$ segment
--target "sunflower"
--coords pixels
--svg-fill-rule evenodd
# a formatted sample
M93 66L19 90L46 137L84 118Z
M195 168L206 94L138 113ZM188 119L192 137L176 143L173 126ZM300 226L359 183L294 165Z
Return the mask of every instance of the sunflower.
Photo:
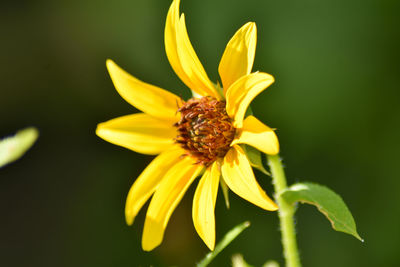
M252 22L247 23L236 32L227 45L218 68L222 86L215 85L210 81L191 44L187 33L184 14L180 15L179 8L180 0L174 0L167 15L165 30L165 48L168 59L173 69L185 85L192 90L194 97L186 101L167 91L134 78L109 59L106 63L109 73L117 91L125 100L143 112L113 119L98 125L96 134L107 141L143 154L158 155L145 169L136 180L128 193L125 210L126 221L128 225L132 225L135 217L148 199L152 196L147 212L143 230L142 243L143 250L149 251L160 245L168 222L174 210L189 187L197 177L201 176L194 195L192 215L196 231L208 247L213 251L215 243L215 205L220 179L236 194L263 209L273 211L278 209L277 205L269 198L256 181L250 162L241 144L249 145L264 153L272 155L279 153L279 143L274 131L253 116L244 117L250 103L257 95L274 82L274 78L267 73L257 72L251 73L256 48L256 25Z

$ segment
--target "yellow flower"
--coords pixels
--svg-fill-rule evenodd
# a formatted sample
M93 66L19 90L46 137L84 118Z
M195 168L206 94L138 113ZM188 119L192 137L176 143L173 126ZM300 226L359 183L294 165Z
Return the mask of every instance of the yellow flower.
M215 220L214 211L220 177L233 192L250 202L266 210L278 210L277 205L269 198L256 181L249 160L239 144L247 144L267 154L277 154L279 150L279 143L274 131L253 116L244 116L251 101L275 80L271 75L260 72L251 73L256 48L256 25L252 22L247 23L238 30L229 42L223 54L218 69L222 83L223 90L213 85L194 51L187 34L184 14L179 14L179 0L174 0L168 12L165 29L165 48L168 59L177 76L198 96L185 101L179 97L167 91L136 79L116 65L113 61L107 59L107 67L116 89L125 100L143 112L121 117L99 124L96 131L97 135L105 140L143 154L158 155L147 167L135 181L128 194L125 211L127 225L133 224L134 218L148 199L153 196L146 215L141 246L147 251L154 249L162 242L165 229L171 215L190 185L198 176L202 175L194 195L192 215L196 231L210 249L214 250L215 240Z

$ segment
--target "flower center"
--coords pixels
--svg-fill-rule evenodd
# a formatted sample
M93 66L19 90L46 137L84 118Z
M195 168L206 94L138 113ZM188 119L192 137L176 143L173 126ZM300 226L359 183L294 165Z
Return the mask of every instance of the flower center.
M200 98L191 98L181 106L178 110L181 114L181 119L174 126L178 128L178 134L175 140L178 143L187 151L187 155L194 156L197 160L196 164L202 164L206 166L213 162L218 158L223 158L228 151L231 143L234 138L236 129L233 127L232 122L227 113L225 107L225 101L219 101L213 97L208 96Z

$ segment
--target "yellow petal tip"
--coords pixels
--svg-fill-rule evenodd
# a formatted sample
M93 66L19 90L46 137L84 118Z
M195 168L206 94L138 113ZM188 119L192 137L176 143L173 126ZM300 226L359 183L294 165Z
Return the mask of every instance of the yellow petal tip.
M95 131L96 135L100 137L101 138L102 138L102 134L103 130L102 127L102 123L101 123L99 124L98 124Z
M279 209L279 206L272 200L267 196L268 199L265 200L266 202L264 207L262 207L266 210L271 211L275 211Z
M152 240L145 240L143 237L142 239L142 249L145 251L151 251L155 248L160 245L161 242L156 243L151 241Z
M121 68L113 61L114 60L108 59L106 61L106 66L109 72L110 73L119 69Z
M276 150L272 152L269 153L269 155L273 155L272 156L280 154L279 153L279 148L280 147L276 148Z
M269 210L272 211L277 211L279 208L277 204L275 203L273 203L273 205L271 209Z
M164 228L156 222L146 217L146 219L143 231L142 242L142 249L145 251L150 251L159 246L161 243L163 239Z
M142 248L143 250L148 252L154 249L156 246L146 246L146 245L142 243Z
M109 59L106 59L106 65L108 69L111 67L116 65L116 64L113 60Z
M260 203L259 207L263 208L264 210L271 211L277 211L279 208L279 206L272 200L266 195L265 194L263 201L263 203Z
M252 22L248 22L248 27L251 28L252 31L255 27L256 29L256 23L251 21Z
M215 246L215 242L211 243L213 244L209 243L211 244L206 244L208 248L212 251L214 251Z
M131 214L128 214L128 212L125 212L125 220L127 225L130 226L133 224L134 218Z

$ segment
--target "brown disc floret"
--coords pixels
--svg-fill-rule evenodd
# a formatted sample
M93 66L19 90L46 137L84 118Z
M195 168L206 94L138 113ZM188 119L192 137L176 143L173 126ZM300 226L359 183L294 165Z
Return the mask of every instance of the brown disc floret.
M207 96L200 98L191 98L181 106L178 110L181 114L181 120L174 125L178 130L178 134L175 140L178 143L187 151L187 154L197 159L197 163L207 166L218 158L223 158L228 151L231 143L234 138L236 129L233 127L232 122L225 109L226 101L220 101L213 97Z

